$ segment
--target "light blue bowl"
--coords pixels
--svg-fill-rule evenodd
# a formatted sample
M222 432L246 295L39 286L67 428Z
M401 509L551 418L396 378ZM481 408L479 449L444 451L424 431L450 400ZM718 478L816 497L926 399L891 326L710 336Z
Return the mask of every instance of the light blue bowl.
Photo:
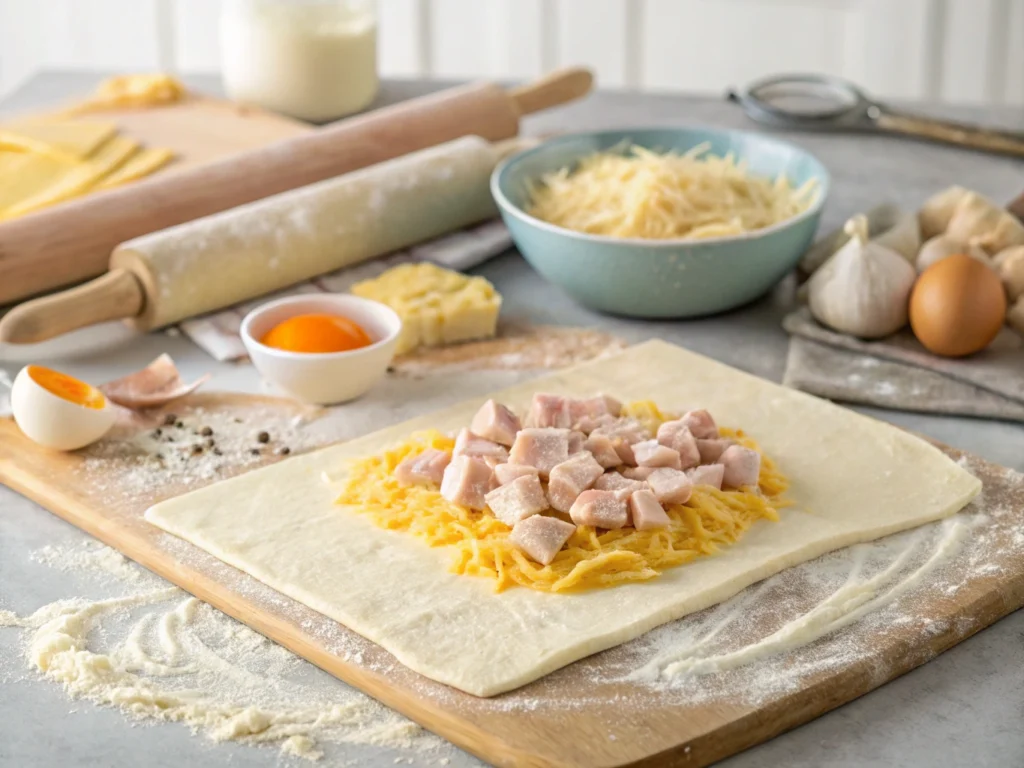
M561 136L507 159L493 173L490 188L520 253L541 275L562 288L581 304L605 312L642 318L680 318L706 315L738 307L766 293L793 268L812 241L828 191L830 177L821 162L793 145L752 133L700 128L601 131ZM643 240L589 235L554 226L524 213L530 184L544 174L574 164L584 156L625 142L660 151L684 151L707 141L713 154L722 155L730 151L746 162L752 174L774 177L783 172L795 187L814 177L818 183L818 197L811 207L800 215L768 228L741 235L701 240Z

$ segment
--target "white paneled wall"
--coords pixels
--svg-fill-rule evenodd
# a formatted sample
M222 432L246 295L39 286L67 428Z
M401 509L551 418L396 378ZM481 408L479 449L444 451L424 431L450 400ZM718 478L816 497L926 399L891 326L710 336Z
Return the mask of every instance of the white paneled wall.
M380 60L384 75L403 76L524 78L566 63L591 64L605 86L714 93L768 73L798 70L830 73L852 78L879 96L972 103L1024 104L1024 0L380 0ZM218 69L219 0L0 0L0 95L40 68L135 70L159 68L182 72L212 72Z

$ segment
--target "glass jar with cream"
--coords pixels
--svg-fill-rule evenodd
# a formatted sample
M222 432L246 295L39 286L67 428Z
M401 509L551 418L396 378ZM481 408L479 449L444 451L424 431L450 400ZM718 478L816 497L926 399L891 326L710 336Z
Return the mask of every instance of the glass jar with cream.
M376 54L377 25L374 0L224 0L221 30L221 55L224 86L230 98L243 103L251 103L304 120L324 122L361 110L372 101L378 89Z

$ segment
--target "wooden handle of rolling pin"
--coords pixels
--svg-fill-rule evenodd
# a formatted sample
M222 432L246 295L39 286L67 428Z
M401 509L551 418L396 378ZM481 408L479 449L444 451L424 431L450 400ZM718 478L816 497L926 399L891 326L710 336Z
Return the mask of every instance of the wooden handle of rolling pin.
M145 302L144 289L131 271L118 269L76 288L25 303L11 310L0 323L0 342L20 344L37 343L85 326L107 321L135 317L143 311Z
M518 134L519 116L585 95L593 80L587 70L572 68L549 75L536 83L509 92L493 83L479 83L443 91L360 115L255 150L183 170L159 174L109 191L95 193L0 225L0 305L94 277L106 271L110 254L119 243L147 234L468 135L476 135L495 142Z
M534 113L581 98L589 92L593 85L593 74L589 69L575 67L555 71L532 83L510 89L509 94L521 115Z

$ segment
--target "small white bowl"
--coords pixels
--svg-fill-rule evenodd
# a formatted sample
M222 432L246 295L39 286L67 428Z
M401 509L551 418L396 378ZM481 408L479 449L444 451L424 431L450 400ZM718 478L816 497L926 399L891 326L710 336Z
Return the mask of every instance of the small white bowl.
M383 376L392 360L402 324L398 314L382 303L346 294L304 294L272 301L258 307L246 315L240 327L240 335L252 361L261 376L295 398L310 403L326 405L348 401L363 395ZM351 319L360 325L374 341L371 345L354 350L331 353L302 353L280 350L264 345L260 341L274 326L291 317L310 313L335 314Z

